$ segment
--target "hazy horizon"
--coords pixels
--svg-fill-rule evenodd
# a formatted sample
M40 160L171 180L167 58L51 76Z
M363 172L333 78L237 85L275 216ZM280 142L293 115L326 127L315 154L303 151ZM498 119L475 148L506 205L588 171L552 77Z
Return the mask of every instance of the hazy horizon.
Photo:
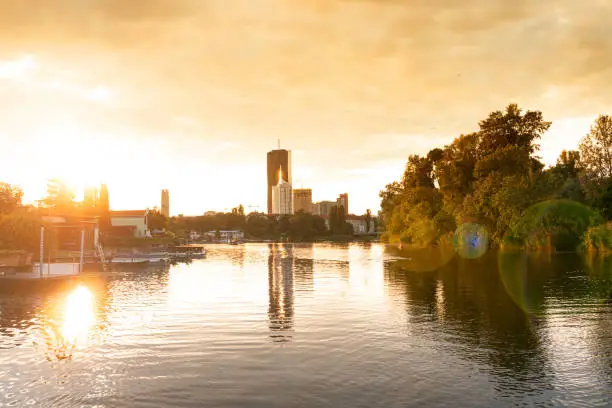
M423 154L477 128L478 121L514 102L524 109L539 110L554 124L539 143L544 163L551 165L562 149L575 149L597 115L611 112L612 103L606 89L612 77L612 28L607 21L612 5L604 1L525 1L481 0L456 1L294 0L233 1L231 7L219 0L90 1L67 0L19 2L0 0L0 28L5 34L0 41L0 142L0 179L23 187L28 202L43 197L47 178L62 177L74 186L107 183L113 210L159 206L161 188L170 189L171 214L195 215L242 205L266 209L266 152L275 149L280 138L281 147L293 151L293 187L313 188L313 201L333 200L341 193L349 193L351 212L359 214L379 207L378 191L401 176L408 154Z

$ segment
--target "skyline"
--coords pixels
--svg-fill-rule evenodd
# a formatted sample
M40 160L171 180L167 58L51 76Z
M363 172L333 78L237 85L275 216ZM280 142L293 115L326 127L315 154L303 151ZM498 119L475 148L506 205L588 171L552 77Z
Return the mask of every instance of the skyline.
M43 196L47 178L63 177L72 185L107 183L113 209L143 208L159 202L159 191L167 187L172 193L171 214L198 214L207 209L220 211L240 205L266 207L264 152L273 149L278 138L294 154L293 185L313 188L313 201L332 199L340 192L348 192L355 214L379 208L378 192L402 173L408 155L450 143L458 134L471 132L488 113L515 101L523 109L539 110L554 124L541 141L540 155L549 166L563 149L575 149L598 114L611 112L612 104L605 91L612 76L612 30L605 18L612 5L599 1L486 2L473 0L461 5L450 1L431 2L327 1L287 2L263 0L257 8L238 0L230 8L215 0L196 3L190 0L119 3L99 0L86 7L74 0L39 3L40 11L32 14L16 2L0 1L0 21L9 34L0 43L0 143L0 171L3 180L23 187L28 202Z

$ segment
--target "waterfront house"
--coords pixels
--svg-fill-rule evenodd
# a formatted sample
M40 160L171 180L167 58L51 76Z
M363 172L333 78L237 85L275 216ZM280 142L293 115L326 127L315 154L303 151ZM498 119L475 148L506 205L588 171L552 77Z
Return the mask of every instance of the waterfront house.
M130 235L139 238L150 237L151 235L147 225L147 220L148 210L129 210L127 211L111 211L110 215L112 230L113 228L113 235Z
M84 249L87 251L96 249L100 241L99 217L79 216L40 216L43 223L47 225L50 230L54 231L53 237L47 237L55 241L54 244L58 250L73 251L79 251L81 246L80 244L82 231L84 234Z

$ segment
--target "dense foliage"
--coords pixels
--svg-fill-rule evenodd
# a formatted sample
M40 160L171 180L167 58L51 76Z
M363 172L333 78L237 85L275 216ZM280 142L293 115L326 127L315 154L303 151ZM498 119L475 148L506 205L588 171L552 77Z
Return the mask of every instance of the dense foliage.
M478 132L460 136L449 145L431 150L425 157L414 155L409 156L402 179L388 185L381 193L381 216L386 225L385 239L421 246L434 245L455 234L459 227L467 223L480 225L486 230L489 241L493 246L512 241L524 246L540 248L551 238L553 248L568 249L581 240L586 230L602 220L599 215L609 218L612 193L612 118L602 115L580 145L580 151L563 151L555 165L546 170L536 155L539 148L537 142L552 124L544 120L541 112L533 111L524 112L513 103L503 111L496 111L480 122ZM544 206L547 210L542 218L536 217ZM552 199L539 208L533 205ZM595 207L597 214L584 205Z
M0 216L0 248L9 249L17 249L33 251L39 247L40 243L40 230L42 223L36 212L32 211L27 208L18 208L10 213Z

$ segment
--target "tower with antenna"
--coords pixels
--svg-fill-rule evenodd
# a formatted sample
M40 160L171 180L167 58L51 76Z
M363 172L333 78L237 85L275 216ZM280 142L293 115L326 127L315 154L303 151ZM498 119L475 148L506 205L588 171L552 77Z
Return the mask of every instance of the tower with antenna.
M291 151L280 148L280 138L276 138L276 142L277 149L267 152L267 206L268 214L272 214L272 187L279 185L279 177L282 177L284 181L290 185L292 185L292 164Z

